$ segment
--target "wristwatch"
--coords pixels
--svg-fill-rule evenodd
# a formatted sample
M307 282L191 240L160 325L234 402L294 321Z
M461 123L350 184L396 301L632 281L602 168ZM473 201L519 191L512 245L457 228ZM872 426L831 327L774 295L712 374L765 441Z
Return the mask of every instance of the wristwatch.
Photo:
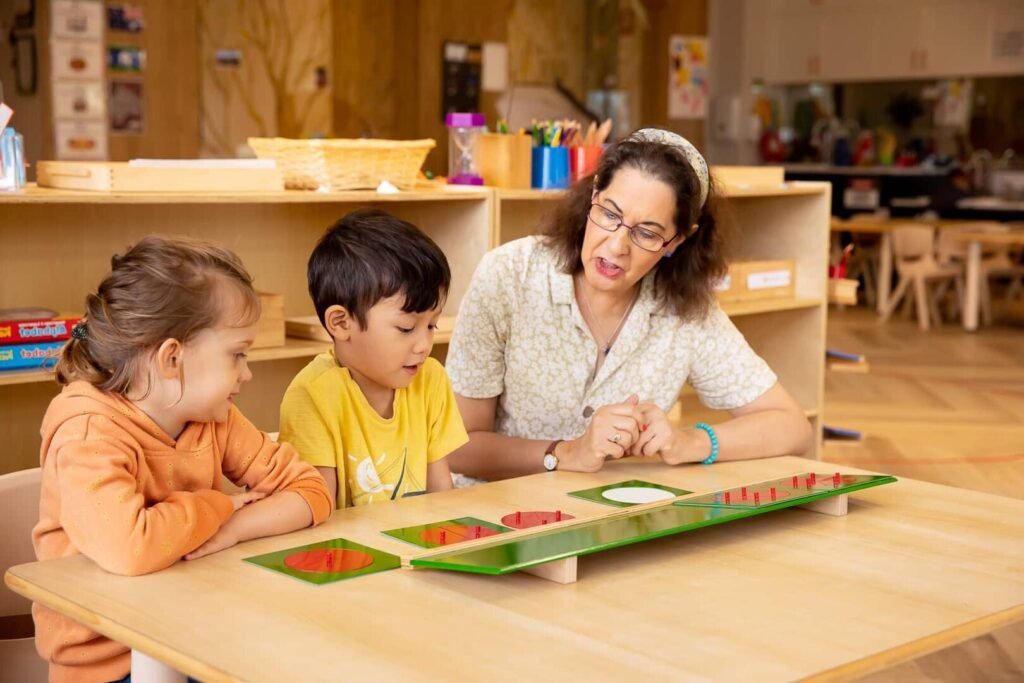
M554 452L558 444L559 444L563 441L559 439L551 442L545 452L543 460L543 465L546 471L553 471L557 469L559 462L558 458Z

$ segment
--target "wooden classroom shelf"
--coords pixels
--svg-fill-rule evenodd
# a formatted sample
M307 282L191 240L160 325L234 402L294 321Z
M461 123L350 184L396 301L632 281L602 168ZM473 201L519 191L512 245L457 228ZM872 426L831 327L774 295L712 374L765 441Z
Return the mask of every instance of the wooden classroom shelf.
M454 317L477 263L487 250L515 238L536 233L542 216L564 193L549 191L438 187L387 195L368 191L329 193L290 191L274 193L98 193L29 187L22 192L0 193L0 308L36 305L62 311L81 310L86 293L93 290L109 268L110 257L146 234L186 235L216 241L238 252L261 290L284 294L286 317L311 315L304 272L310 251L325 229L346 212L365 206L379 206L419 226L437 242L451 262L452 282L445 317ZM761 169L714 169L741 233L735 256L739 259L795 259L798 284L794 298L724 304L723 308L806 411L819 432L823 390L830 186L826 183L774 183L761 175ZM50 371L33 370L0 373L0 439L6 444L0 474L38 464L39 424L49 401L59 390ZM258 365L253 382L239 398L239 407L263 430L277 431L279 400L294 375L315 355L328 347L324 342L289 338L284 346L251 351L250 359ZM435 356L443 357L451 329L438 331Z

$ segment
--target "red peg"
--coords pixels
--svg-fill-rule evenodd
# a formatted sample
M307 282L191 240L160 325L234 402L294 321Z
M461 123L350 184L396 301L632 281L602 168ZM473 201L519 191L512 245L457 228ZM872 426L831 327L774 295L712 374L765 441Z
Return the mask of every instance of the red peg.
M474 529L474 537L476 538L480 538L481 534L481 527L477 525Z
M747 488L742 486L741 491L741 496L743 500L747 500Z
M521 524L521 512L517 511L515 515L515 521L517 525Z
M562 517L562 514L560 510L556 510L555 515L555 521L561 521Z
M760 493L755 491L753 495L754 497L754 503L756 506L760 504Z
M776 501L776 490L774 487L770 488L770 497L772 501Z
M806 488L810 489L811 487L813 482L812 481L809 477L805 480L805 484Z
M798 476L794 475L792 479L792 487L795 488L799 488L798 480Z
M545 518L544 517L541 521L542 526L543 525L546 525L548 522L549 521Z
M841 479L840 472L839 474L838 472L834 474L833 479L834 488L838 488L840 484Z
M816 475L815 473L811 473L809 477L811 484L812 485L816 484Z
M730 504L730 500L731 496L730 492L726 491L724 495L725 504L727 505Z

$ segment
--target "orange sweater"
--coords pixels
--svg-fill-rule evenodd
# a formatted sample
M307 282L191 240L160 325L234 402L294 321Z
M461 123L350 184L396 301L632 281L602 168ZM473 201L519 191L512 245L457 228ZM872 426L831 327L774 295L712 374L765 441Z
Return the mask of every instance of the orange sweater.
M42 424L40 521L33 530L34 549L40 561L83 553L108 572L135 576L166 568L208 540L233 513L231 498L219 490L222 477L261 492L295 491L308 502L315 525L326 519L334 508L322 477L309 465L300 460L291 445L274 443L233 407L225 423L189 423L176 441L163 432L151 419L120 396L105 393L82 381L70 384L51 402ZM123 678L130 671L130 650L40 605L33 604L37 650L50 664L50 683L98 683Z

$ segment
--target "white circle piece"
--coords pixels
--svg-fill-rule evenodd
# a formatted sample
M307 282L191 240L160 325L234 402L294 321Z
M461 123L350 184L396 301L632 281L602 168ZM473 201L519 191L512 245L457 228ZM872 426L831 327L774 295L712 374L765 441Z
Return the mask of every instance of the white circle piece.
M646 503L673 498L675 497L671 492L660 489L648 487L622 487L610 489L601 493L602 497L615 502L635 504Z

